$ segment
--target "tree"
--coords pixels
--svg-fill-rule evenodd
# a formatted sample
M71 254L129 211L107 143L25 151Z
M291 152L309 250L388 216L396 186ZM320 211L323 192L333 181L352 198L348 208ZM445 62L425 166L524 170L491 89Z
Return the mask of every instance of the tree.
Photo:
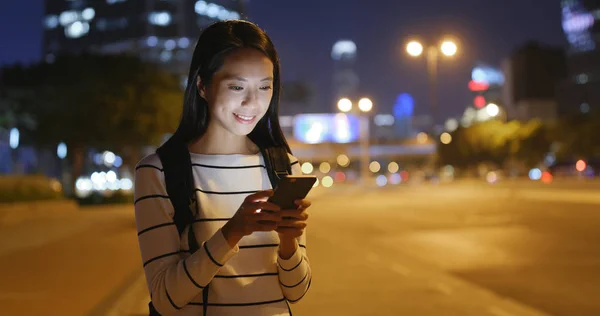
M452 143L445 145L439 143L439 156L441 164L449 164L465 168L482 163L491 163L498 166L520 164L530 167L536 165L543 160L544 156L549 150L551 144L547 127L537 120L524 123L513 121L505 123L497 119L475 124L467 128L460 128L452 133Z
M114 56L78 55L80 56L59 56L53 64L41 63L25 68L19 66L3 70L0 85L3 91L10 91L3 94L4 103L17 104L19 113L29 113L35 122L35 127L29 131L33 143L39 146L55 146L60 142L66 142L73 164L73 177L78 177L82 171L83 161L83 154L87 148L101 148L119 151L126 151L139 146L159 143L161 136L174 130L181 110L182 94L178 79L155 65L146 63L134 57L122 55Z
M596 133L600 130L600 111L595 111L590 113L573 115L562 119L554 131L555 138L560 145L557 155L560 160L573 160L581 158L594 158L600 156L600 138L598 138Z

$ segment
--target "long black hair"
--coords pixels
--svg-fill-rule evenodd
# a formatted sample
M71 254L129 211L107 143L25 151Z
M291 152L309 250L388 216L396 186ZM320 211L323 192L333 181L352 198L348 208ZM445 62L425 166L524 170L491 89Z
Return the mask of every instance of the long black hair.
M262 117L248 137L261 149L272 147L283 147L291 153L289 146L280 127L278 109L281 86L280 77L280 66L278 54L271 40L265 32L255 24L241 20L228 20L214 23L205 29L201 34L195 47L190 67L187 85L184 97L182 116L178 127L175 136L188 143L204 135L210 119L207 101L199 95L197 81L198 75L202 83L206 86L210 85L213 75L223 66L225 58L235 50L242 48L252 48L261 52L270 59L273 65L273 95L266 114Z

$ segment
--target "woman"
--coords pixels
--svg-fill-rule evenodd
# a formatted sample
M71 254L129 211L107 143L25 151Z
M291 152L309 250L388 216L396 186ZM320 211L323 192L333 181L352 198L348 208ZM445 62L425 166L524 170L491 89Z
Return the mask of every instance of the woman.
M280 86L279 59L273 44L265 32L255 25L245 21L228 21L215 23L203 31L196 46L191 64L182 117L176 135L187 142L193 166L193 175L199 209L192 228L200 249L194 253L188 254L187 228L180 236L173 222L174 210L166 193L162 166L157 155L153 154L142 159L136 168L135 181L135 211L139 242L148 286L154 308L162 315L202 315L205 306L209 315L291 315L288 303L298 302L308 290L311 280L311 269L306 255L304 230L308 216L306 210L311 204L305 200L297 201L298 209L284 210L266 201L273 194L260 148L282 146L291 152L278 122L278 106ZM290 155L293 174L301 174L297 159ZM210 284L208 298L203 302L202 290Z

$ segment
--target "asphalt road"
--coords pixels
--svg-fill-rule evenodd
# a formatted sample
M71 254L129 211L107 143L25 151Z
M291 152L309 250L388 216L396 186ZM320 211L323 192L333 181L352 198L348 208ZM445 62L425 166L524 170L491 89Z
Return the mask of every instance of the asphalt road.
M461 185L429 186L375 190L351 197L330 195L319 200L315 234L343 237L357 249L370 249L379 256L381 261L397 260L394 255L406 255L437 267L467 281L552 315L563 316L600 315L600 302L597 298L600 289L600 204L555 202L563 190L547 189L547 201L537 195L535 199L512 197L505 188L468 183Z
M547 188L547 198L528 199L513 195L504 187L468 183L459 185L390 187L382 189L362 189L340 186L316 191L308 233L308 248L315 279L309 294L292 309L298 315L535 315L511 310L510 302L515 301L552 315L561 316L600 315L600 301L596 300L600 286L600 204L557 201L553 198L564 190ZM3 315L105 315L139 276L141 265L131 207L85 209L76 215L41 221L31 221L0 228L0 302ZM147 299L142 292L133 304L138 308L129 314L144 314Z

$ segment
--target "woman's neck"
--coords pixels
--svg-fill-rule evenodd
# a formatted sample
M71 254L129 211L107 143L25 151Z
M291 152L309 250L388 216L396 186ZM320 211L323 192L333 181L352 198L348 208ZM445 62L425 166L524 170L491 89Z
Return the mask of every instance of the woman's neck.
M246 136L234 135L230 133L215 133L208 130L201 137L191 143L188 147L191 153L217 155L236 154L255 154L259 152L259 148Z

